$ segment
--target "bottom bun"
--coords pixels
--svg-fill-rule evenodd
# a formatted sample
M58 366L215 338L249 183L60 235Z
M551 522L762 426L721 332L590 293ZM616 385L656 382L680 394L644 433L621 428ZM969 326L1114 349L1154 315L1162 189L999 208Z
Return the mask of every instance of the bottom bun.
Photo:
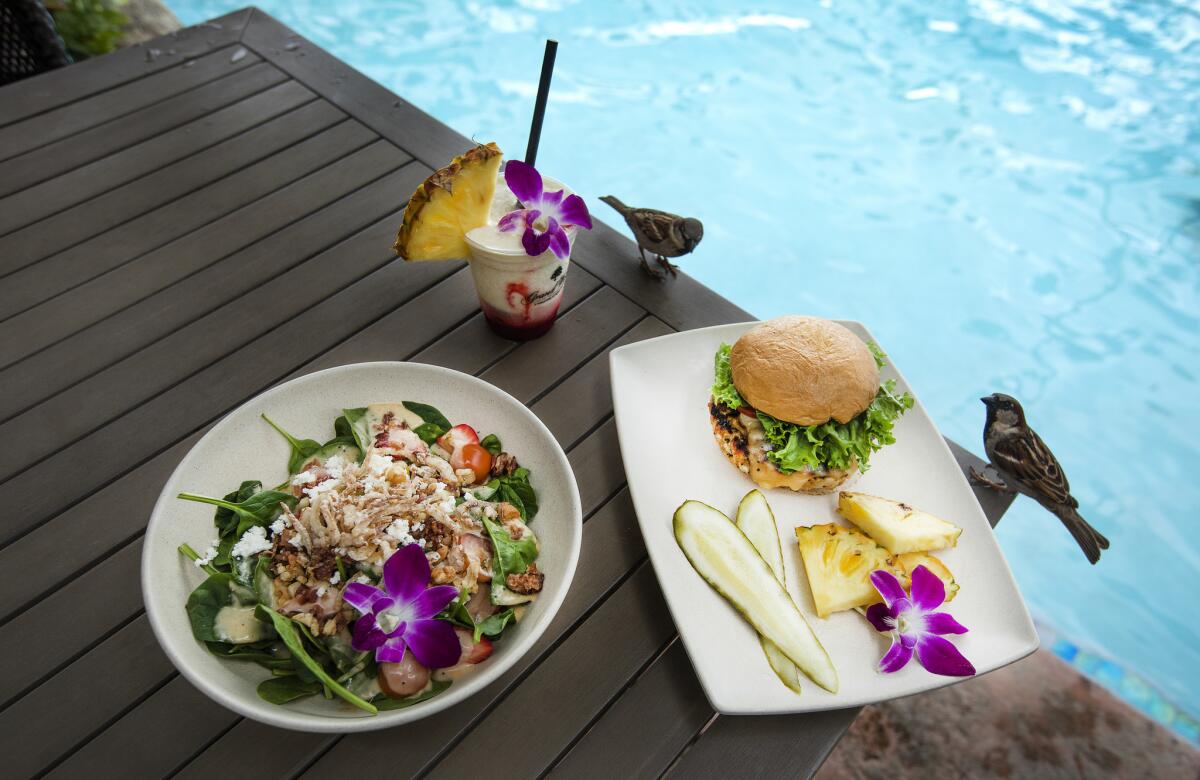
M761 423L757 419L742 414L710 399L709 404L710 422L718 445L725 456L737 469L747 475L759 486L768 489L780 487L807 494L829 494L844 484L857 472L857 462L852 462L849 468L816 471L807 469L784 474L767 456Z

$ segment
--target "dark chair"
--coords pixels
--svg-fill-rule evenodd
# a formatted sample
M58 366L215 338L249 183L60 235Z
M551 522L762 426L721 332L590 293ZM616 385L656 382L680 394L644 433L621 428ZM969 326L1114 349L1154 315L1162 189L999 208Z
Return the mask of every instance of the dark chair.
M63 42L57 34L52 17L39 0L0 0L0 86L72 63Z

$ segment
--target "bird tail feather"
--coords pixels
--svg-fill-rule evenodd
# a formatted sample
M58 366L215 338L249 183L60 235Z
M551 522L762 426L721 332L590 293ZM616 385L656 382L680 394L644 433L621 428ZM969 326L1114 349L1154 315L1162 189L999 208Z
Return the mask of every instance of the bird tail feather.
M623 215L629 212L630 208L617 198L611 195L606 195L598 198L609 205Z
M1084 519L1074 507L1064 505L1060 505L1053 508L1054 512L1060 519L1084 552L1090 563L1094 564L1100 559L1101 549L1109 549L1109 542L1104 536L1088 523Z

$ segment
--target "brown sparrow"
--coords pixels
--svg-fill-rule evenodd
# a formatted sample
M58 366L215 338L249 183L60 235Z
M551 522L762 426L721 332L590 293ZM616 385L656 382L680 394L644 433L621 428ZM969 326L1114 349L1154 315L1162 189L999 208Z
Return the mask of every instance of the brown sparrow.
M1022 407L1014 397L997 393L980 399L988 409L984 431L984 450L990 461L988 466L1000 475L1002 480L993 479L971 468L970 473L972 481L1001 492L1019 492L1032 498L1060 519L1093 564L1099 560L1102 549L1109 549L1109 541L1082 518L1078 511L1078 501L1071 495L1068 481L1057 459L1033 429L1028 426Z
M703 237L703 225L698 219L681 217L677 215L653 209L629 207L614 196L609 195L599 198L621 214L634 234L641 256L641 266L651 277L662 278L663 273L652 269L646 259L646 250L655 256L659 265L673 276L677 275L677 267L666 259L691 253Z

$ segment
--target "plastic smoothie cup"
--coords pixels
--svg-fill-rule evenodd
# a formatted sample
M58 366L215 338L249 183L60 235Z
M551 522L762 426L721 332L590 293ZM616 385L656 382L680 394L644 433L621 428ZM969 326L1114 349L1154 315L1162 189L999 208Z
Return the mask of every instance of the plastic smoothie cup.
M500 218L519 207L518 201L506 184L501 172L494 195L487 224L469 231L465 237L471 253L469 264L483 313L491 328L501 336L515 340L530 340L545 334L553 325L561 304L570 258L559 258L549 249L537 256L528 256L521 242L521 231L501 232L497 227ZM564 197L574 193L562 184L548 177L542 177L546 191L565 190ZM577 228L565 227L572 248Z

